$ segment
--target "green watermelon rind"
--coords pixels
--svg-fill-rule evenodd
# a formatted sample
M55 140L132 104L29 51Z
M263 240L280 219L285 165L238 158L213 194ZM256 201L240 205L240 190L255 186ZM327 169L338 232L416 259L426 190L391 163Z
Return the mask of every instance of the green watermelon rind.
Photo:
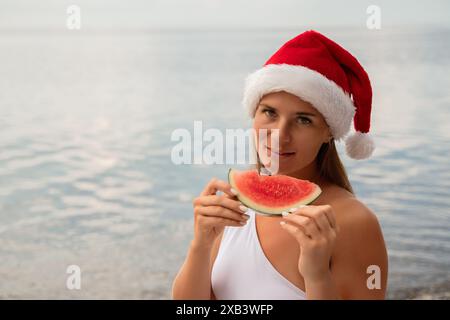
M289 205L289 206L273 208L259 205L255 203L250 199L241 193L237 187L233 179L231 174L234 169L230 168L228 174L228 179L229 183L234 190L238 191L237 197L244 205L253 210L259 213L271 215L280 215L284 212L286 212L292 208L310 204L314 201L320 196L322 192L321 188L317 184L315 190L309 197L305 198L298 202L294 204Z

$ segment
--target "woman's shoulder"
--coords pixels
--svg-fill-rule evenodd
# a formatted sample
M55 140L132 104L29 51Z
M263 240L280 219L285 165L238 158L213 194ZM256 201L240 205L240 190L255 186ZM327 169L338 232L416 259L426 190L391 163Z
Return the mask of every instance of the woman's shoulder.
M331 205L335 216L336 222L339 228L338 240L334 249L333 256L334 261L345 261L353 259L356 255L361 256L361 252L365 252L370 256L374 252L383 252L384 240L380 223L375 213L366 205L354 195L343 188L335 186L332 194L326 204Z
M377 215L362 201L353 194L341 187L335 186L334 188L333 195L328 203L332 206L333 211L335 214L336 222L340 228L341 238L341 242L347 245L357 245L357 243L366 243L368 238L375 239L380 239L382 236L381 227ZM359 239L363 242L356 241L354 240Z
M337 204L341 205L345 203L349 203L356 198L353 194L344 188L337 185L329 183L321 186L322 190L322 194L317 200L312 203L314 205L323 205L328 204L332 206Z
M344 226L352 225L358 227L362 224L370 224L374 225L378 224L378 220L374 212L362 201L355 196L355 195L344 188L336 185L331 185L327 187L327 193L325 198L322 203L331 205L335 213L337 219L340 224L344 224Z

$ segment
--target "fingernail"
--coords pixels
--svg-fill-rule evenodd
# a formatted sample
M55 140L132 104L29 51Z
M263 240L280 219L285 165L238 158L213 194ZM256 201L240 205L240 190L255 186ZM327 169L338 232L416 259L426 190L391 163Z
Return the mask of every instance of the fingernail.
M240 224L242 225L244 225L248 222L244 221L241 221Z
M230 190L232 194L233 193L235 195L239 194L238 193L235 189L231 188Z
M282 211L282 216L287 216L290 214L288 212L284 211L283 213Z
M280 221L280 225L285 225L287 223L284 221Z
M248 208L242 205L241 206L240 204L239 209L245 213L246 211L247 213Z
M251 217L250 216L246 214L243 214L243 218L247 220Z
M301 205L298 207L296 207L289 209L289 212L293 212L297 210L307 206L308 205Z

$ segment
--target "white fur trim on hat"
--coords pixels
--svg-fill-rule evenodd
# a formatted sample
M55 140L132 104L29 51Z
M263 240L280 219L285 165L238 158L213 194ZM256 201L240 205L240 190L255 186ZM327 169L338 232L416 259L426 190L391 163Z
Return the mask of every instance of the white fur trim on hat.
M345 142L346 148L346 152L348 156L354 159L365 159L371 156L375 148L375 144L372 138L368 133L356 132L346 138Z
M269 64L254 72L247 77L245 83L244 95L242 103L251 117L254 117L256 109L262 97L266 94L274 92L285 91L294 95L312 104L322 115L329 126L335 140L338 141L342 138L349 132L355 111L355 107L349 95L347 95L341 87L318 72L306 67L286 64Z

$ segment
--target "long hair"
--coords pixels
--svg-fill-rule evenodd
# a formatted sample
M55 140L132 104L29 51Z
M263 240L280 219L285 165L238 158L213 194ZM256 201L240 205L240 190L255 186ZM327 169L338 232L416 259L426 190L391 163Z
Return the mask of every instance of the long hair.
M339 186L354 194L353 189L347 175L345 168L342 163L337 152L335 144L333 137L328 143L323 143L317 155L316 160L316 164L319 172L319 176L323 179ZM259 173L262 166L258 154L256 167Z

